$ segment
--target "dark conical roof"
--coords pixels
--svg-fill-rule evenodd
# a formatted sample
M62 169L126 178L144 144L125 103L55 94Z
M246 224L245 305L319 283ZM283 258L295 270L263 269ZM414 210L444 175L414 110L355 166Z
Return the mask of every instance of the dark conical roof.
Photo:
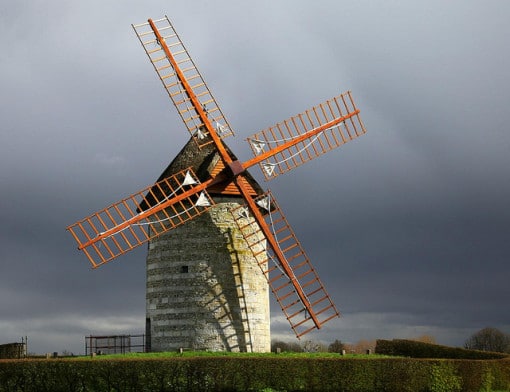
M162 173L159 177L157 181L161 180L188 168L191 167L201 182L209 178L211 173L212 168L217 162L219 158L219 155L214 144L210 143L199 148L196 142L191 138ZM229 149L228 152L234 160L236 158Z
M157 181L158 182L190 167L196 175L200 182L204 182L212 176L215 176L223 171L229 173L229 169L226 169L214 144L210 143L199 148L194 140L190 139L159 177ZM238 190L233 182L233 178L230 174L225 181L208 187L207 191L212 197L217 196L241 196ZM247 171L245 171L239 175L247 184L250 190L251 196L257 196L263 193L263 189ZM226 151L235 162L237 159L230 149L225 145ZM142 211L148 207L147 202L142 202L139 207ZM149 192L145 200L150 203L152 198ZM153 193L159 193L158 189L154 189Z

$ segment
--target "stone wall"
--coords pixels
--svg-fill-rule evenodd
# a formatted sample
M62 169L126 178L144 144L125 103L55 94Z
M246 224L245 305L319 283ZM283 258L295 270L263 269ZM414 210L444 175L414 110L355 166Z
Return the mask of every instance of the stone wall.
M150 242L147 259L147 290L146 299L148 347L153 351L167 351L181 348L199 350L265 352L270 351L270 332L269 289L267 281L252 255L229 210L242 203L242 199L224 198L215 200L217 204L206 213L169 232L162 235Z

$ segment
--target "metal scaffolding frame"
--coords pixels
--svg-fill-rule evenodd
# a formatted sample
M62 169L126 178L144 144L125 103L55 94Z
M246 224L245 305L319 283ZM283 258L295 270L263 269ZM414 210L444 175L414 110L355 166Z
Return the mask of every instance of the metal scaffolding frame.
M138 335L116 335L96 336L90 335L85 337L85 355L100 354L123 354L131 352L145 352L145 334L140 334Z

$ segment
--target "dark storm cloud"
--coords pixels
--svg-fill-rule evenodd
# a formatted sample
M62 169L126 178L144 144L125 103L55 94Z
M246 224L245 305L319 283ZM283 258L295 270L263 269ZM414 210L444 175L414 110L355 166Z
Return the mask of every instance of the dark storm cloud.
M188 140L180 122L129 25L168 13L238 136L227 141L241 159L249 158L245 137L350 88L369 133L269 184L344 316L311 337L328 341L433 335L444 344L461 344L473 332L488 325L510 330L506 301L510 294L508 283L510 168L510 136L506 119L507 106L510 101L510 64L507 46L509 5L502 0L484 4L473 1L387 3L322 1L318 4L301 1L261 2L251 4L199 2L192 4L160 3L142 6L133 2L70 4L66 2L16 2L3 5L0 14L1 151L0 160L1 209L0 244L0 342L12 341L28 333L34 351L82 350L82 337L88 333L143 332L145 283L144 247L93 272L64 229L69 224L151 183ZM273 311L275 336L292 337L278 310ZM260 179L257 167L250 171Z

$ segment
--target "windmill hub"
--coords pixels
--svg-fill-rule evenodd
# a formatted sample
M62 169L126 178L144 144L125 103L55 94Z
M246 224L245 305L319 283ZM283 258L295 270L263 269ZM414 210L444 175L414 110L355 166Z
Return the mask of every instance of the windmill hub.
M245 170L245 169L242 164L239 160L235 160L229 164L229 167L231 171L233 176L235 177L244 172Z

